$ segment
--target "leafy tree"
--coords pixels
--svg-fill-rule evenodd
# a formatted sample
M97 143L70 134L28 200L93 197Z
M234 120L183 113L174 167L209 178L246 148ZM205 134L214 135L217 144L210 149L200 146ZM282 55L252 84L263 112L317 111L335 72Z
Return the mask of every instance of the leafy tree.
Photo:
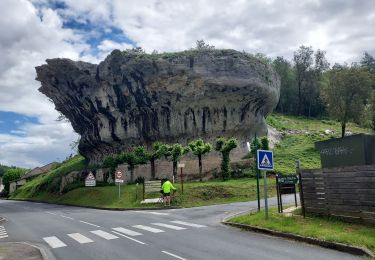
M22 168L15 168L11 167L13 168L8 168L5 172L3 176L3 181L4 189L6 193L9 193L10 183L20 178L25 174L27 170Z
M296 81L296 76L292 66L289 61L288 61L282 57L277 57L273 62L273 66L277 73L279 73L281 86L280 87L280 97L279 102L275 110L282 113L291 114L296 114L298 105L298 91Z
M238 146L238 142L236 138L231 138L227 139L223 137L219 137L218 139L217 137L216 143L215 150L221 152L222 156L221 168L222 172L222 176L224 181L228 179L230 174L230 168L229 170L230 162L230 154L231 150L232 150Z
M268 140L267 136L263 136L265 137L262 137L260 141L261 143L261 149L264 150L269 150L269 138Z
M372 87L372 91L371 95L369 95L368 107L367 108L368 114L368 118L371 122L371 127L375 132L375 80L373 80ZM369 53L365 52L360 62L362 68L366 69L372 74L374 79L375 79L375 58L371 55Z
M183 155L187 154L190 150L189 147L185 147L180 144L177 143L172 145L164 144L162 145L160 149L160 153L166 158L171 160L173 164L173 175L175 179L177 175L177 165Z
M155 179L156 175L155 161L161 157L162 155L163 157L162 144L159 142L157 142L153 144L152 149L151 151L147 151L147 157L150 162L151 166L151 178L154 179Z
M214 50L215 48L215 46L211 45L205 43L204 40L197 40L196 45L196 50Z
M327 80L323 83L321 97L325 103L330 116L340 121L341 122L342 138L345 134L347 122L361 116L363 112L371 89L371 85L374 79L368 70L355 66L350 66L352 67L335 65L329 73Z
M203 177L202 170L202 155L203 155L210 152L212 149L212 145L209 143L205 143L202 139L198 139L189 143L190 151L191 149L192 153L198 157L199 165L199 171L200 181L202 181L202 175Z
M135 169L137 165L145 164L148 162L149 158L147 154L146 149L142 146L137 146L134 150L129 152L121 153L118 160L119 162L128 164L128 168L130 172L130 181L133 182L134 180L134 169Z

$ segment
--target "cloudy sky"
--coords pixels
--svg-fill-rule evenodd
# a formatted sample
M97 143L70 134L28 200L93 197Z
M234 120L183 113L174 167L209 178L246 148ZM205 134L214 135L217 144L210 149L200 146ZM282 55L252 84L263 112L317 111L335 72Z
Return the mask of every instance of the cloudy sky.
M156 49L160 52L182 50L194 47L196 40L200 39L219 48L230 48L253 53L261 52L271 57L282 56L290 59L297 48L302 44L326 50L329 62L349 62L359 60L365 50L375 56L375 0L369 0L230 0L103 0L0 0L0 164L27 167L35 167L54 161L61 161L73 152L69 145L79 137L73 131L69 123L56 121L58 114L45 96L38 92L39 84L35 79L35 67L44 63L45 59L61 57L98 63L115 48L124 49L141 46L149 53Z

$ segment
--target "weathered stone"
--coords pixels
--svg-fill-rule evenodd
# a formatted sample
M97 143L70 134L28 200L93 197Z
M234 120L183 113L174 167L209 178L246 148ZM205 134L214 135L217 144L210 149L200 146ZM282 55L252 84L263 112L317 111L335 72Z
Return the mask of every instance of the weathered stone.
M79 151L92 162L97 162L108 154L126 150L133 145L142 144L150 145L155 141L184 143L199 137L211 141L218 136L235 136L241 140L241 149L246 149L246 142L256 132L258 136L267 134L267 128L263 118L273 110L279 100L280 82L273 68L248 54L232 50L216 50L206 51L194 50L176 53L152 55L127 52L115 50L102 62L98 65L64 59L49 59L46 65L36 67L37 79L43 84L39 90L53 101L57 109L69 119L75 131L81 135Z

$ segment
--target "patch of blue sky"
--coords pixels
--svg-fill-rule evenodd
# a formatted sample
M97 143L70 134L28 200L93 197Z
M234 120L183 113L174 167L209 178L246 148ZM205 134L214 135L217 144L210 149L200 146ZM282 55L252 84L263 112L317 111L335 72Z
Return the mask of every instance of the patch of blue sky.
M23 127L26 124L39 124L39 121L37 117L28 116L21 114L12 112L0 111L0 133L3 134L7 134L19 136L24 136L25 134Z

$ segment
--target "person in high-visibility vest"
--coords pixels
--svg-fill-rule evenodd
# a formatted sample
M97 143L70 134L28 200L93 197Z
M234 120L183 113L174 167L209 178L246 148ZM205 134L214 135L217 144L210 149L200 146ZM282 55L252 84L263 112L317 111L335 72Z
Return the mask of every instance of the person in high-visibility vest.
M170 206L170 196L171 190L175 191L176 189L171 182L168 179L163 183L162 188L164 196L164 206Z

